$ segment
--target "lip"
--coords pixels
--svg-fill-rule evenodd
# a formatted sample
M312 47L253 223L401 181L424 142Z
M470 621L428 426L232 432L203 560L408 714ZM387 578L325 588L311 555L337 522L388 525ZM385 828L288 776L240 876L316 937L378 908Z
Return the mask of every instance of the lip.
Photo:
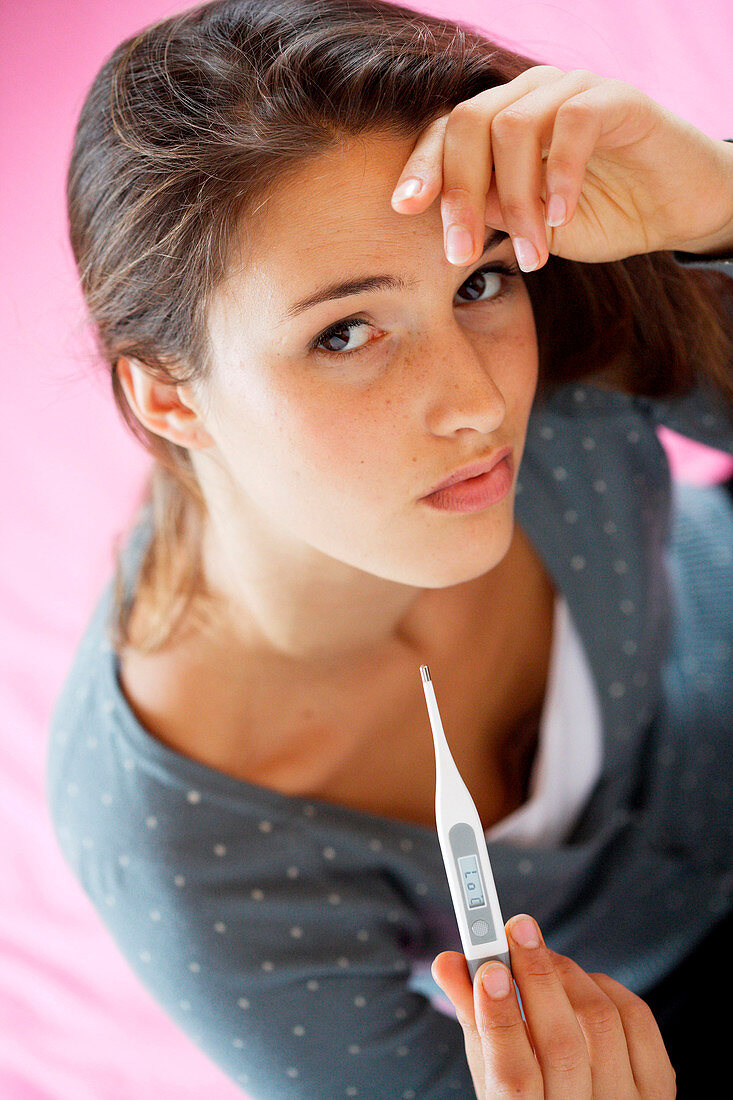
M512 447L507 445L482 461L476 462L457 471L434 487L425 497L428 497L441 490L488 472L507 456L512 454Z

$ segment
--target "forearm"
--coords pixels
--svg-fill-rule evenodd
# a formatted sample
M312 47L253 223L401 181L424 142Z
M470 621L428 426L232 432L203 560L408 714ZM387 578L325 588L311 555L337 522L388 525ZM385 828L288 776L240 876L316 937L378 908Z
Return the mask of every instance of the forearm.
M730 218L722 225L706 236L673 244L670 247L679 252L717 257L729 258L733 252L733 138L723 139L719 144L721 159L726 175L729 180L730 204Z

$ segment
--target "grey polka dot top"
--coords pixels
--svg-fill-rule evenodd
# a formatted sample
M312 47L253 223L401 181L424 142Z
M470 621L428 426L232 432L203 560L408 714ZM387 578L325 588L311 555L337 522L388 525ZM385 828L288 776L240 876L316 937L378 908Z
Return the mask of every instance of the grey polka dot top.
M54 708L47 759L47 796L51 819L63 855L135 974L172 1020L250 1097L259 1100L462 1100L475 1096L459 1022L437 1006L441 994L428 969L437 953L461 948L436 830L316 800L287 796L228 776L169 749L140 725L120 690L117 659L105 632L112 599L111 580L101 595ZM674 483L656 429L659 424L733 454L733 418L703 383L682 399L652 400L588 385L564 385L531 414L517 488L516 514L566 601L585 649L603 714L602 771L568 836L547 848L488 841L504 918L525 910L537 918L551 947L643 994L669 971L733 908L733 500L724 486L697 487ZM144 517L125 547L131 585L149 529ZM700 255L677 253L678 263L706 264Z

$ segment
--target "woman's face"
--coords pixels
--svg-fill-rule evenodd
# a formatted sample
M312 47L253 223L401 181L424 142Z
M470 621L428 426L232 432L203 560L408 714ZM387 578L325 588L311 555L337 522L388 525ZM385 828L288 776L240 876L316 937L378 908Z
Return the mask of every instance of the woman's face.
M511 543L515 486L537 379L537 342L531 304L522 275L478 274L481 266L500 262L517 267L509 237L470 266L455 266L446 260L439 198L420 216L394 212L389 198L415 141L369 136L315 162L259 209L251 225L252 245L241 240L241 264L236 260L209 313L215 365L198 407L215 447L191 452L206 496L244 540L259 540L264 557L285 561L317 579L342 578L348 591L348 573L330 573L336 561L401 584L427 588L451 586L482 575L501 560ZM439 511L420 499L455 470L508 446L513 447L513 485L504 499L477 512ZM295 304L333 283L388 274L394 283L301 308Z

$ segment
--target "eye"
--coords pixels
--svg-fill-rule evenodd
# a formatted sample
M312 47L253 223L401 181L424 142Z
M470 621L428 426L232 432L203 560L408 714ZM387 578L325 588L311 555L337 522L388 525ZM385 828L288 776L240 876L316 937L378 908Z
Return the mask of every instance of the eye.
M470 301L464 304L484 303L493 304L502 300L510 294L512 289L509 280L522 274L521 269L515 264L496 263L478 268L460 287L457 293L466 292L470 297ZM329 340L341 341L342 346L349 341L343 334L369 324L366 320L354 317L338 321L315 338L309 345L309 350L318 355L333 358L342 358L357 354L369 346L374 341L366 341L354 348L345 351L340 348L323 349L319 346ZM496 280L486 278L496 274ZM490 293L489 297L483 296L486 292Z

